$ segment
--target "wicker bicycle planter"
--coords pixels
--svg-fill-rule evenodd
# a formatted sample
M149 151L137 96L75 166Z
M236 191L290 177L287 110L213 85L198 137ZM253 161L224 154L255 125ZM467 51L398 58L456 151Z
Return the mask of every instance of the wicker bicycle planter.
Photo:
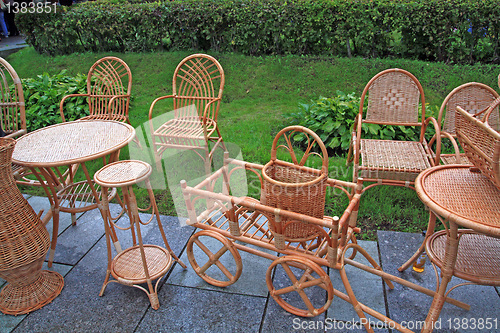
M270 206L322 219L324 215L325 198L328 175L328 154L322 141L313 131L301 126L290 126L280 131L274 139L271 152L271 159L264 167L262 171L263 179L263 187L261 191L261 203ZM285 241L296 242L306 241L317 236L319 227L312 224L306 224L301 221L285 220L278 221L270 217L270 227L275 237L275 246L280 249L285 247ZM308 143L300 162L297 158L292 146L293 136L299 133L305 134ZM322 160L322 166L320 170L304 166L305 162L312 155L318 155ZM277 150L281 146L290 152L293 163L277 160ZM315 145L321 150L321 154L311 152ZM280 138L284 139L285 145L279 144Z
M61 292L64 284L63 278L59 273L51 271L42 271L42 265L50 244L49 234L42 222L17 187L11 171L11 160L16 141L12 139L0 138L0 203L0 263L0 277L9 283L0 291L0 311L6 314L14 315L25 314L40 308L49 303Z

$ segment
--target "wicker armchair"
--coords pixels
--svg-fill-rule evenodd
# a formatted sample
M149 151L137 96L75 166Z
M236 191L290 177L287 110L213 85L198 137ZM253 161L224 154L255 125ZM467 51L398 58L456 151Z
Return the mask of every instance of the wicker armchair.
M204 160L206 167L210 165L213 153L218 146L225 146L217 124L217 119L225 81L223 68L215 58L204 54L194 54L182 60L178 65L173 75L172 90L172 95L159 97L152 102L149 113L149 120L153 119L155 107L159 101L169 99L173 101L174 118L167 121L157 128L150 122L157 167L161 167L161 156L167 148L188 149L194 150ZM211 148L209 142L213 143Z
M376 182L364 189L377 185L384 184L410 187L419 173L424 170L439 163L441 144L441 140L436 140L436 154L432 155L424 136L427 126L431 121L434 126L438 138L440 138L440 129L436 120L431 117L425 119L425 101L423 89L417 78L405 70L393 68L385 70L377 74L369 81L364 90L361 97L359 114L356 118L352 139L353 155L354 161L353 182L357 182L359 177L365 182ZM364 123L384 125L412 126L420 127L420 137L418 141L377 140L362 138L362 127ZM368 105L365 116L363 108L365 99L368 99ZM419 102L423 108L419 117Z
M21 81L18 75L12 66L4 59L0 57L0 106L1 110L0 119L0 123L2 136L9 138L16 138L27 133L24 95ZM26 176L31 173L25 168L12 162L12 167L13 175L17 183L27 185L40 184L36 181L27 180Z
M27 133L24 96L21 81L13 67L4 59L0 57L0 109L1 107L0 120L1 130L3 133L2 137L15 138L24 134Z
M443 102L439 111L438 119L438 123L442 124L441 133L441 139L446 137L450 139L455 149L455 154L440 154L442 164L471 164L464 153L461 154L456 143L455 114L456 107L459 106L475 116L479 119L482 119L487 108L500 96L495 90L485 84L474 82L469 82L454 89L447 95ZM498 107L495 107L492 111L490 118L493 125L497 127L499 118L498 113ZM428 143L432 146L432 140Z
M131 92L132 75L128 65L122 60L116 57L105 57L97 61L90 69L87 78L87 94L72 94L64 96L60 103L60 112L63 123L66 119L64 113L64 104L68 98L86 96L88 101L90 114L80 119L94 119L115 120L130 123L129 118L129 107Z

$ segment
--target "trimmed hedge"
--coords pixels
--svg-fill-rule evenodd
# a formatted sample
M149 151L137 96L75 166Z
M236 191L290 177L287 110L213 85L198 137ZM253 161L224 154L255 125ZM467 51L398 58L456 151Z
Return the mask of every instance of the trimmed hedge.
M16 16L21 30L26 36L27 42L39 52L53 55L87 51L108 52L138 52L162 50L209 50L240 53L250 55L281 54L302 54L377 57L393 56L431 61L500 63L500 7L497 0L405 0L401 1L379 0L182 0L163 2L150 2L106 0L84 2L70 7L57 7L57 13L20 14Z

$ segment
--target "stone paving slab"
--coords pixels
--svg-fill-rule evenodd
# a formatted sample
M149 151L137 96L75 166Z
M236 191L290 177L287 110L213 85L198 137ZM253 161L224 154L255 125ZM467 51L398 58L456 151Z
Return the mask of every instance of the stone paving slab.
M65 286L61 294L51 303L28 315L14 317L0 314L0 333L21 332L268 332L364 332L358 325L358 319L350 304L335 297L328 311L314 318L302 318L288 313L269 296L265 280L266 271L272 261L242 251L243 273L238 282L226 288L217 288L206 283L194 273L185 253L187 241L196 229L188 226L182 227L176 217L161 216L161 221L172 249L189 267L185 270L176 263L159 286L160 310L152 310L146 294L139 289L114 283L108 285L103 297L98 296L105 276L107 259L103 223L99 211L95 210L81 214L76 227L70 226L61 233L56 253L69 251L74 253L60 255L59 259L69 265L54 264L53 269L65 274ZM389 316L397 321L408 320L424 320L432 299L408 288L395 284L395 290L384 289L380 278L364 272L354 267L346 266L347 274L359 300L385 314L387 308ZM376 242L359 242L378 261L378 250L384 271L433 289L436 284L432 267L428 263L424 273L419 274L411 271L400 273L396 270L413 252L423 239L419 234L379 232L378 249ZM449 318L465 318L470 321L474 318L499 318L500 297L495 287L465 286L454 291L451 296L471 304L472 310L468 312L446 304L442 314L442 324ZM163 244L155 223L141 227L145 243ZM337 271L329 273L335 288L343 290ZM127 224L128 219L125 215L118 222L123 225ZM375 332L388 332L385 328L375 327ZM475 330L442 330L438 332L456 331L471 332ZM274 276L274 283L280 284L280 277ZM121 246L126 247L130 241L124 240ZM355 260L364 261L358 254ZM325 299L324 292L317 298ZM500 332L499 328L488 332Z
M346 264L345 269L349 282L358 301L380 313L387 315L385 307L385 301L382 280L379 276L374 275L352 266ZM327 312L327 317L346 322L356 323L360 323L359 317L354 310L351 304L336 297L332 305ZM358 241L358 244L367 251L370 256L378 263L380 263L379 258L377 243L372 241ZM346 293L343 283L340 277L340 273L336 270L330 270L330 276L335 288L344 293ZM371 267L367 259L358 252L354 260ZM379 322L374 317L366 316L375 322ZM353 251L349 250L346 257L348 258Z
M441 324L441 329L436 329L435 332L486 332L483 330L470 328L474 323L489 318L493 321L500 317L500 297L495 288L490 286L467 285L454 290L449 296L471 305L471 310L467 311L450 304L445 304L440 314ZM417 273L409 269L402 273L397 272L397 268L405 262L415 251L423 241L424 237L418 234L395 232L378 231L378 237L382 263L384 271L401 277L407 280L435 291L435 274L431 264L427 259L424 273ZM432 302L432 298L396 283L394 290L387 290L387 302L389 309L390 317L399 322L408 320L408 325L415 326L414 330L420 331L417 326L422 324L426 317ZM455 277L449 283L448 288L464 281ZM500 322L497 327L489 332L500 331Z
M260 323L266 304L266 298L201 289L184 287L165 284L159 293L161 307L157 310L149 309L137 328L136 332L236 332L259 332Z

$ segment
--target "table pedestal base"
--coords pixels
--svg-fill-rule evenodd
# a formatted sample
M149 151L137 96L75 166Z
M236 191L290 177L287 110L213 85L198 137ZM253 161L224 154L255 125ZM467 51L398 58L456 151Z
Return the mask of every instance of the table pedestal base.
M49 303L60 294L64 285L63 277L59 273L52 271L41 270L42 259L40 264L39 260L24 266L9 270L0 272L2 277L6 278L7 282L12 281L5 286L0 293L0 311L9 315L15 315L26 314L42 307ZM20 278L9 279L9 277L18 276L20 273L24 277ZM34 271L30 275L29 271Z

